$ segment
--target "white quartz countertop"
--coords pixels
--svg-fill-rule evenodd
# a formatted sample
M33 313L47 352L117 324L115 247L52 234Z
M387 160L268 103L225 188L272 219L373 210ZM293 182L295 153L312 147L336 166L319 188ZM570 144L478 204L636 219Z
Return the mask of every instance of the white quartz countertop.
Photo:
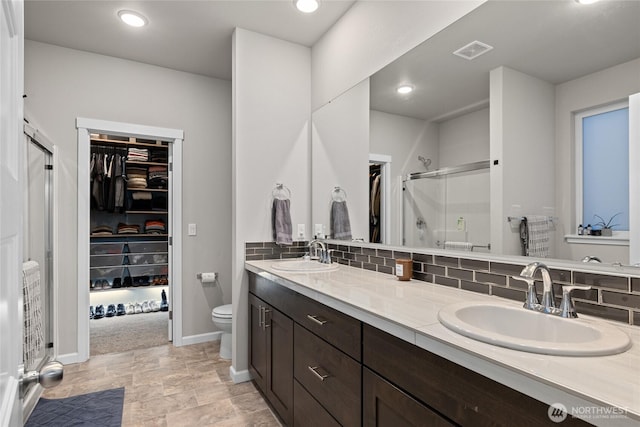
M618 355L594 357L573 357L533 354L491 345L462 336L441 325L437 317L438 311L446 305L464 301L495 301L495 297L415 280L401 282L394 276L341 265L336 271L316 273L283 272L271 268L278 260L263 261L246 261L246 269L409 342L443 357L548 404L561 403L572 413L595 425L610 426L640 426L640 328L586 316L581 317L614 325L628 334L632 341L631 349ZM523 304L500 298L501 302L519 307Z

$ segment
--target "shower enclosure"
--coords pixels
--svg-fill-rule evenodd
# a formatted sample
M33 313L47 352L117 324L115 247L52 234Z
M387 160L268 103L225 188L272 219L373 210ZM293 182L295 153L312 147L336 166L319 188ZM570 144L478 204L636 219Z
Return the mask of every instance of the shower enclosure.
M24 332L23 354L24 372L39 371L53 358L53 291L53 272L52 205L53 185L52 146L42 138L38 137L38 133L26 124L24 135L25 140L24 151L25 166L24 193L24 234L23 249L24 271L23 290L24 312ZM23 390L24 416L28 416L37 402L41 389L35 381Z
M487 160L425 172L408 174L403 180L403 242L405 246L479 251L486 252L490 250L490 194L489 161Z

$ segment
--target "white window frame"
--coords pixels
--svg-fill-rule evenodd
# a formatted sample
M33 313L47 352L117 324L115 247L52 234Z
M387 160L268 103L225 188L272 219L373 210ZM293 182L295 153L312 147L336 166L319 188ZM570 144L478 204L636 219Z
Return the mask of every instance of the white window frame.
M575 217L574 230L577 230L578 225L583 223L583 218L583 140L582 123L584 118L617 110L629 107L628 99L603 106L581 111L574 114L575 138L574 142L575 152ZM629 242L629 231L613 230L613 237L598 236L596 240L589 236L571 236L580 239L588 239L590 244L603 244L628 246ZM630 139L629 144L632 144ZM629 203L631 206L631 199Z

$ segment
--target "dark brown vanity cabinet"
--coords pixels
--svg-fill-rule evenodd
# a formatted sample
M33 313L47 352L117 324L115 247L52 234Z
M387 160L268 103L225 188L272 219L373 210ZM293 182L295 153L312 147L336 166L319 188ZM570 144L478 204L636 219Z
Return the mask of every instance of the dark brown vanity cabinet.
M292 320L270 305L250 293L249 298L249 309L251 337L249 345L249 369L261 390L285 423L291 425L293 418L293 324Z
M256 383L286 425L303 427L364 426L396 427L405 426L528 426L557 425L548 418L548 405L492 380L473 371L371 326L255 274L249 273L250 337L250 369ZM569 417L561 424L570 426L589 425L578 419Z

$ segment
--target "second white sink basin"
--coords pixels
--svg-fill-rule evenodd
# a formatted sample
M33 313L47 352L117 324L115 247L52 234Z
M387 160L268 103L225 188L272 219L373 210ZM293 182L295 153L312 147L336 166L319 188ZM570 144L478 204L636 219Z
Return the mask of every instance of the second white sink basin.
M338 264L325 264L321 263L316 260L305 260L297 259L297 260L274 262L271 267L275 270L290 272L297 272L306 273L319 272L334 271L338 270Z
M446 306L438 312L438 319L444 326L462 335L491 344L512 349L541 354L571 356L601 356L622 353L631 347L630 337L621 330L604 322L597 322L580 318L576 319L566 319L505 304L495 303L464 302Z

